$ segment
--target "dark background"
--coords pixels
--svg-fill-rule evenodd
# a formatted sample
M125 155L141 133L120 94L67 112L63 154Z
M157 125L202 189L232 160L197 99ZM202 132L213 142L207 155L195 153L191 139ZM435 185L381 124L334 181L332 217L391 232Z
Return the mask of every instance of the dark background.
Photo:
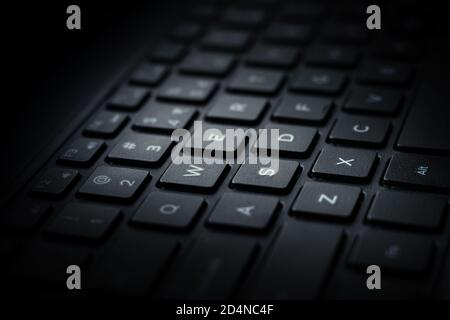
M55 138L77 114L91 100L102 84L111 79L123 62L147 38L142 34L148 32L148 41L152 41L148 22L143 16L154 19L154 31L158 31L158 15L151 15L155 12L167 11L168 1L84 1L18 1L2 3L1 31L2 35L2 73L3 83L0 150L0 194L4 197L15 183L22 178L25 169L35 162L45 146L52 142ZM70 30L66 29L67 7L72 4L80 5L81 11L81 30Z

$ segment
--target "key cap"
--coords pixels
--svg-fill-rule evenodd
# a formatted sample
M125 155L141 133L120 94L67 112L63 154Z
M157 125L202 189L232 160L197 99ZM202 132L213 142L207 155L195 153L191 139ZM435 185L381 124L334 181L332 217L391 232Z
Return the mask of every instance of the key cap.
M274 46L262 45L261 44L254 47L249 53L246 59L247 64L257 66L267 67L282 68L288 68L294 65L297 61L300 53L298 49L289 47Z
M93 118L84 131L85 134L90 135L104 137L112 137L116 135L124 126L128 120L128 116L120 113L104 111L98 114Z
M73 186L79 177L78 171L70 169L54 168L50 168L45 171L38 179L36 179L31 190L33 193L45 196L52 197L61 197L65 195Z
M303 44L307 42L311 39L312 35L312 30L310 26L293 24L277 23L271 25L264 35L265 40L270 43L294 45Z
M229 8L225 13L223 17L221 22L225 25L240 28L255 28L261 25L264 21L266 17L264 11L255 9Z
M328 43L339 43L349 45L349 44L356 45L361 45L365 43L368 39L369 35L366 28L361 28L360 24L356 24L341 22L343 23L331 23L325 26L322 36L324 41Z
M52 209L50 205L34 201L26 202L19 205L6 209L0 220L0 226L4 227L28 232L34 230L48 215Z
M225 193L215 208L208 220L208 223L215 226L225 226L233 228L240 228L254 230L266 230L269 226L279 208L279 199L272 197L264 196L233 193Z
M330 112L333 105L330 99L312 97L297 95L288 95L290 94L284 96L280 104L273 114L273 118L282 121L291 122L295 124L299 123L321 123L326 119Z
M386 172L383 179L383 182L389 185L435 191L446 191L450 190L450 160L446 158L428 156L401 154L394 154L388 165Z
M151 60L158 62L167 63L174 63L180 60L186 53L186 49L183 45L169 42L165 42L156 47L151 56Z
M175 188L184 188L187 190L192 191L213 192L217 187L229 168L228 164L206 164L204 163L196 164L195 158L191 164L178 164L172 163L160 179L160 185Z
M235 60L233 56L228 54L222 54L203 52L193 52L184 60L180 66L180 71L187 74L197 74L211 76L225 76L231 69L235 65Z
M282 73L273 71L262 71L257 69L243 68L238 71L234 76L226 88L230 91L247 93L262 94L275 94L279 89L284 79L284 75Z
M233 31L215 30L211 30L206 34L201 43L201 46L207 49L217 50L222 51L232 51L236 52L244 50L249 44L250 40L250 34L246 32L238 31Z
M353 116L346 115L339 118L338 119L329 135L329 140L336 143L355 145L378 147L383 146L386 141L391 125L389 120L380 119L367 117Z
M169 136L158 135L138 134L128 134L121 139L115 146L108 155L107 160L114 164L127 164L146 167L155 167L161 165L165 159L172 145L172 142Z
M145 131L156 131L169 132L169 133L178 128L186 128L193 120L197 113L196 108L181 106L174 106L153 101L150 101L136 117L133 125L133 129Z
M63 290L67 290L67 270L68 266L75 265L79 266L83 271L88 259L88 253L85 249L75 248L65 245L50 243L41 243L30 246L13 260L10 266L11 274L10 276L17 281L25 281L29 286L30 281L39 283L46 286L51 286L57 289ZM83 288L85 283L81 276L81 288Z
M350 68L354 66L358 60L360 55L358 51L353 48L340 46L320 45L316 45L315 47L311 48L308 52L306 59L307 63L311 65L318 66L331 67Z
M187 196L183 195L159 192L154 192L149 194L131 220L134 223L141 225L160 226L172 228L183 229L187 228L191 226L196 217L203 208L205 203L203 198L191 195Z
M281 9L279 13L279 17L281 20L292 21L296 22L304 20L314 21L323 18L326 13L326 9L323 4L311 3L303 3L292 2L288 3L285 3Z
M428 267L430 263L433 251L433 245L430 238L413 234L399 233L377 230L371 230L365 232L358 237L355 243L350 260L350 264L364 268L370 265L378 265L382 270L391 271L398 271L401 275L410 274L418 275L424 273Z
M144 88L133 86L122 86L110 99L107 103L109 109L129 110L133 110L138 109L149 94L148 90Z
M448 110L448 102L450 98L450 93L447 83L450 67L442 65L441 60L448 57L449 49L438 52L433 52L433 58L430 63L424 70L423 80L412 105L410 112L405 122L397 143L397 148L401 150L411 151L423 153L432 153L438 155L450 155L450 131L448 127L450 114Z
M191 22L186 22L188 23L183 23L176 26L175 27L170 34L170 37L177 41L188 43L194 40L198 37L199 37L202 32L202 28L200 24Z
M291 221L284 225L276 240L275 244L266 260L252 291L252 297L258 299L314 299L319 297L321 289L332 265L333 261L343 237L343 233L341 229L334 226L317 224L308 222Z
M237 238L216 236L198 239L186 257L180 263L178 271L174 274L168 286L163 293L164 297L170 299L207 299L220 300L230 298L239 284L239 282L251 260L255 249L255 244L252 242L243 241Z
M194 5L194 7L190 10L188 14L190 18L196 21L210 21L216 17L218 12L218 8L215 6L211 4L207 3L204 3L200 5Z
M256 124L263 114L268 105L267 99L241 96L235 95L221 95L207 114L208 119L247 124Z
M292 186L293 183L296 179L301 169L298 163L294 161L284 160L279 160L278 170L275 168L271 168L271 165L255 164L250 164L246 163L241 165L238 171L232 180L232 185L235 187L245 189L250 189L258 191L275 192L279 193L288 192Z
M167 67L163 65L144 63L137 68L132 74L130 80L133 84L134 83L142 85L154 86L160 83L167 75L169 71Z
M275 129L279 129L278 138L278 150L280 155L283 156L304 158L308 156L318 136L318 131L314 128L303 127L297 126L283 125L271 123L265 127L270 130ZM267 150L265 151L273 150L272 146L267 144L271 141L271 135L269 134L269 139L258 140L257 146L258 150Z
M303 214L314 217L315 216L340 219L350 219L355 212L361 198L361 188L356 187L325 183L310 182L306 182L294 203L292 210L295 215L299 215Z
M134 231L121 235L118 239L110 248L106 255L99 259L97 264L94 266L89 278L89 286L96 290L115 295L128 296L142 296L149 292L165 270L166 266L175 252L177 245L174 239L161 238L151 234Z
M402 94L393 90L368 87L356 87L351 93L344 106L344 109L352 112L365 113L388 114L394 114L399 110L402 100Z
M377 155L375 152L346 148L340 148L327 145L322 150L311 172L313 176L320 177L327 179L334 179L352 182L368 182L374 170L377 159Z
M174 76L167 81L161 88L157 96L159 99L177 102L196 103L205 103L212 95L216 89L218 84L215 80L194 78L178 76Z
M87 240L96 241L103 239L112 228L121 215L121 209L110 207L73 202L66 205L62 210L49 224L46 228L46 233L67 237L78 238Z
M105 147L105 143L100 140L88 139L84 138L80 138L75 140L69 145L62 150L58 159L59 162L75 166L86 167L92 164L99 156L102 152Z
M296 74L294 78L289 87L289 89L293 91L308 92L330 94L336 94L340 92L344 87L347 81L347 78L345 74L337 71L331 71L320 69L305 68Z
M407 85L410 81L412 79L413 71L412 67L408 65L396 63L378 62L370 61L365 64L361 70L358 75L358 80L363 83L377 84L384 85L396 85L400 86Z
M416 41L408 39L394 38L393 37L389 38L383 37L373 45L373 52L375 56L382 58L392 59L407 60L415 60L419 58L423 55L424 51L424 46Z
M228 126L217 125L201 123L194 123L194 133L191 138L187 137L182 149L183 155L186 155L199 157L202 155L209 158L214 158L219 161L223 162L227 159L231 158L232 159L239 155L243 148L246 138L255 140L258 132L251 132L244 128L235 128ZM232 130L233 134L227 133L227 130Z
M376 223L392 225L402 227L409 227L421 229L435 230L441 226L447 207L447 199L437 196L386 190L382 190L378 192L373 201L367 217L369 221Z
M114 200L130 200L134 198L140 190L145 182L151 178L147 171L107 166L99 166L86 181L79 190L79 194L83 196L90 197L106 198Z

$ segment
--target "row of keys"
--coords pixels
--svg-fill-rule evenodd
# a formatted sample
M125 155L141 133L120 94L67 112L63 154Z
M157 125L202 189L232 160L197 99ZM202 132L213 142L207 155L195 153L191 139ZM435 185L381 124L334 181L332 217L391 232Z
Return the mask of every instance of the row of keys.
M155 101L149 101L144 107L141 113L137 115L133 127L138 130L164 131L170 133L173 129L187 127L196 115L196 110L191 107L166 105ZM231 123L256 124L262 116L268 105L268 101L262 98L233 95L222 95L215 103L206 116L210 120L224 121ZM282 100L273 114L273 118L282 122L322 123L328 116L332 108L332 100L325 98L288 94ZM350 140L364 142L375 145L381 145L386 137L390 126L385 120L343 117L335 127L329 138L336 141ZM402 96L396 92L362 87L357 87L351 94L344 105L344 109L350 112L390 114L396 112L399 108ZM118 133L128 120L128 116L118 113L105 111L98 114L85 130L86 135L95 135L101 137L110 137ZM345 134L347 138L342 136L342 131L351 130ZM357 129L352 131L352 127Z
M444 192L450 189L449 162L444 158L395 154L390 161L383 179L383 183L394 186L417 188L434 191ZM359 183L367 183L373 174L378 158L375 152L355 149L326 146L320 153L311 171L312 176L329 180L345 181ZM96 169L84 184L79 191L80 195L97 197L98 196L121 200L131 200L149 177L148 171L104 166ZM231 183L233 187L259 191L276 192L288 192L301 168L297 161L279 160L279 170L260 164L242 164ZM159 180L159 184L165 187L186 188L203 192L212 192L217 188L229 168L227 164L203 164L200 160L199 164L171 164ZM33 193L47 196L60 197L67 193L79 178L78 171L71 169L53 168L47 170L34 184L32 188ZM145 138L139 146L134 142L126 141L116 146L117 150L113 150L109 157L116 160L137 163L144 161L151 163L160 161L160 157L167 151L170 143L167 137L154 138L164 139L167 147L164 151L160 145L152 144L151 150L145 147L149 142Z
M343 230L337 226L325 225L302 221L293 221L283 226L276 239L255 280L256 286L248 294L254 298L317 298L320 294L335 256L344 237ZM221 235L197 239L185 254L179 258L177 265L182 266L159 294L166 298L190 299L228 298L232 295L255 253L256 244ZM178 247L177 243L157 236L135 230L119 237L102 258L96 261L89 269L85 288L112 294L129 295L147 294L171 261ZM431 239L420 235L376 230L367 230L356 237L349 261L351 266L364 268L368 265L376 264L388 272L400 272L417 275L423 274L430 265L434 247ZM13 279L40 280L64 289L66 282L66 265L75 264L83 267L87 264L88 256L86 251L53 244L41 244L29 248L12 263ZM129 252L130 245L136 249ZM36 267L30 269L30 262ZM281 268L288 265L292 268Z

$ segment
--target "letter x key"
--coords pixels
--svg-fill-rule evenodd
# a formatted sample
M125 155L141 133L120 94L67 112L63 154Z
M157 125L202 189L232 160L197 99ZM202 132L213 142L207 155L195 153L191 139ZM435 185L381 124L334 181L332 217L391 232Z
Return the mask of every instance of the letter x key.
M318 177L334 180L340 180L356 182L368 182L375 167L377 155L375 152L363 150L347 148L338 148L331 146L326 146L321 152L312 170L312 175Z

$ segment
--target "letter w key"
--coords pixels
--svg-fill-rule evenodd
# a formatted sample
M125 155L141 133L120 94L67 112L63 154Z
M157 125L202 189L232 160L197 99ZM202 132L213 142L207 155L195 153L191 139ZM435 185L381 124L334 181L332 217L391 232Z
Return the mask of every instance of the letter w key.
M160 179L159 183L164 186L180 189L186 189L186 191L194 191L213 192L223 176L228 170L228 165L224 164L201 164L197 165L189 164L178 164L172 163Z
M183 176L187 177L200 176L202 175L202 172L204 172L204 168L197 166L193 165L189 165L189 167L190 168L186 169L186 173Z

